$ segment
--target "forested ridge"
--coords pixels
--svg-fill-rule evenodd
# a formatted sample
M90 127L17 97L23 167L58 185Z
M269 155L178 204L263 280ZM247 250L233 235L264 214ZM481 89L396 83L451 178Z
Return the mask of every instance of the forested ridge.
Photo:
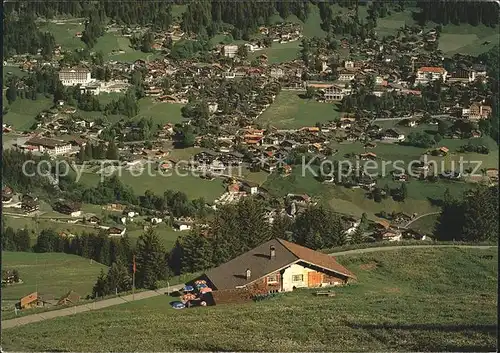
M83 1L33 2L26 0L5 3L4 20L4 53L8 56L23 53L35 54L42 47L42 55L49 56L55 45L54 37L49 33L44 33L37 29L35 18L50 19L62 15L86 19L82 40L89 48L93 47L99 37L104 34L106 26L110 21L126 25L151 25L158 29L167 29L173 23L172 4L183 4L188 6L179 19L182 29L188 33L194 34L207 38L222 32L230 32L235 40L248 40L251 34L255 34L259 26L269 24L270 19L277 14L284 18L293 15L303 21L307 19L312 5L319 5L323 29L331 33L359 35L363 38L374 30L377 18L386 16L390 10L401 11L410 6L415 6L421 10L414 12L414 18L422 25L430 21L443 25L468 23L474 26L481 24L493 27L498 23L498 6L492 2L461 2L449 0L427 1L409 1L399 0L391 2L377 0L368 5L367 19L358 18L358 10L360 5L366 6L366 3L350 0L331 0L327 2L317 2L312 0L268 1L264 2L255 0L235 1L198 0L193 2L177 1L118 2L110 0ZM328 4L334 4L354 10L354 17L337 14Z

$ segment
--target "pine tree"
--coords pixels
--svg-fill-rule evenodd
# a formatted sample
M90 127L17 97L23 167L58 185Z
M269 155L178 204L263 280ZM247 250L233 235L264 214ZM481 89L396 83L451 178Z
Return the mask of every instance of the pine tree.
M181 238L180 242L182 249L181 268L182 272L189 272L191 273L207 269L213 266L212 259L212 250L210 242L202 235L192 231L191 233Z
M9 104L12 104L16 99L18 94L17 89L17 84L16 80L12 79L10 83L6 92L6 97Z
M93 298L103 297L104 296L109 294L109 289L107 283L106 276L103 269L101 269L101 271L93 288Z
M109 142L106 153L106 159L111 160L118 160L118 150L113 140L112 142Z
M498 213L499 209L498 204L498 186L488 188L484 187L480 187L465 199L463 210L463 238L468 241L498 241Z
M156 282L166 278L167 272L166 252L157 234L150 228L138 238L136 248L136 265L137 269L136 276L136 284L138 288L148 288L152 289L156 288Z
M353 244L358 244L362 243L364 239L363 232L360 226L355 231L351 237L351 239L350 243Z
M125 265L120 261L113 263L109 269L107 274L106 279L107 286L111 292L115 291L120 292L129 291L132 287L132 280Z

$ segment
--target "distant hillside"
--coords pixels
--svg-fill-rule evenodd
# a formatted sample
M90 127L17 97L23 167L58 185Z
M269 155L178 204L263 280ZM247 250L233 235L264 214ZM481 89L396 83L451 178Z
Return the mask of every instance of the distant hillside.
M358 276L358 283L348 287L335 289L337 295L332 298L319 298L312 295L314 291L303 290L285 294L269 300L241 305L221 305L213 307L174 310L168 305L172 298L161 296L118 306L108 309L43 322L3 331L3 345L6 350L99 351L221 350L272 351L376 351L384 350L409 351L496 351L498 257L496 248L486 250L453 248L415 249L411 248L353 256L347 255L337 258Z

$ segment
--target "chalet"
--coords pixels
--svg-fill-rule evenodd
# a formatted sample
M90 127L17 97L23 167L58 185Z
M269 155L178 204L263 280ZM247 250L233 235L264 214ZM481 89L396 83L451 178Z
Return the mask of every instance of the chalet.
M403 212L397 212L399 213L395 213L391 216L392 218L391 220L396 223L404 223L408 222L413 219L413 216Z
M382 232L376 237L383 241L400 241L402 238L402 232L398 230L391 229L384 232Z
M87 220L88 223L93 224L98 224L102 221L98 217L94 215L90 217Z
M390 223L386 220L381 220L376 222L375 223L375 229L379 231L384 231L389 229L390 227Z
M291 174L293 169L292 168L290 165L286 164L283 167L282 174L283 176L287 176Z
M307 205L312 203L312 200L310 196L306 194L289 194L285 197L288 201L296 203L298 205L303 206L307 206Z
M258 193L258 184L247 181L243 181L245 182L242 182L242 187L244 191L252 195L254 195Z
M448 148L443 146L444 147L439 147L437 150L438 154L442 156L444 156L448 154L449 153L449 149Z
M498 182L499 180L499 170L496 168L490 168L486 169L486 175L490 180L490 181L494 182Z
M9 186L4 186L2 189L2 201L3 203L7 203L11 201L13 197L14 192L13 192L12 188L8 187Z
M418 123L417 119L408 119L406 123L407 126L410 127L415 127L419 124Z
M178 221L174 221L173 227L175 231L184 231L191 230L193 225L193 223L188 221L184 221L176 220Z
M39 205L38 198L26 194L22 196L21 201L21 209L26 213L30 213L39 210Z
M334 257L304 247L281 239L273 239L207 272L201 276L214 291L238 291L242 294L249 293L253 295L266 293L291 291L297 288L312 288L344 285L356 279L355 275L346 268L338 263ZM221 293L215 293L217 298Z
M369 152L367 153L363 153L359 155L359 158L362 160L375 160L377 159L377 155L375 153Z
M70 291L60 298L56 305L67 305L74 304L78 303L81 297L75 292L71 290L72 291Z
M405 139L405 135L401 133L394 129L387 129L382 135L381 139L383 140L398 141L402 141Z
M107 233L109 237L122 237L125 235L126 229L127 228L122 227L118 227L114 226L107 229Z
M77 203L78 202L64 201L59 201L54 205L54 210L61 213L69 215L72 217L77 217L81 216L82 211L81 210L81 204Z
M422 241L427 240L427 236L415 230L411 229L407 229L402 231L402 237L403 239L422 240Z

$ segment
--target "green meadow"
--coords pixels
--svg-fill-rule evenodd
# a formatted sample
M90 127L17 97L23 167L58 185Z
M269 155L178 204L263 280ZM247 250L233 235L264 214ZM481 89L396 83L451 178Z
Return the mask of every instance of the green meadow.
M210 307L175 310L170 307L173 297L161 296L76 315L58 318L3 331L3 346L9 350L32 351L152 351L344 351L496 351L498 262L497 249L436 248L432 249L407 249L339 256L337 260L357 275L357 282L349 286L334 288L335 297L313 297L314 290L299 290L280 295L268 300L243 304L223 304ZM67 327L72 327L72 336L67 335Z

